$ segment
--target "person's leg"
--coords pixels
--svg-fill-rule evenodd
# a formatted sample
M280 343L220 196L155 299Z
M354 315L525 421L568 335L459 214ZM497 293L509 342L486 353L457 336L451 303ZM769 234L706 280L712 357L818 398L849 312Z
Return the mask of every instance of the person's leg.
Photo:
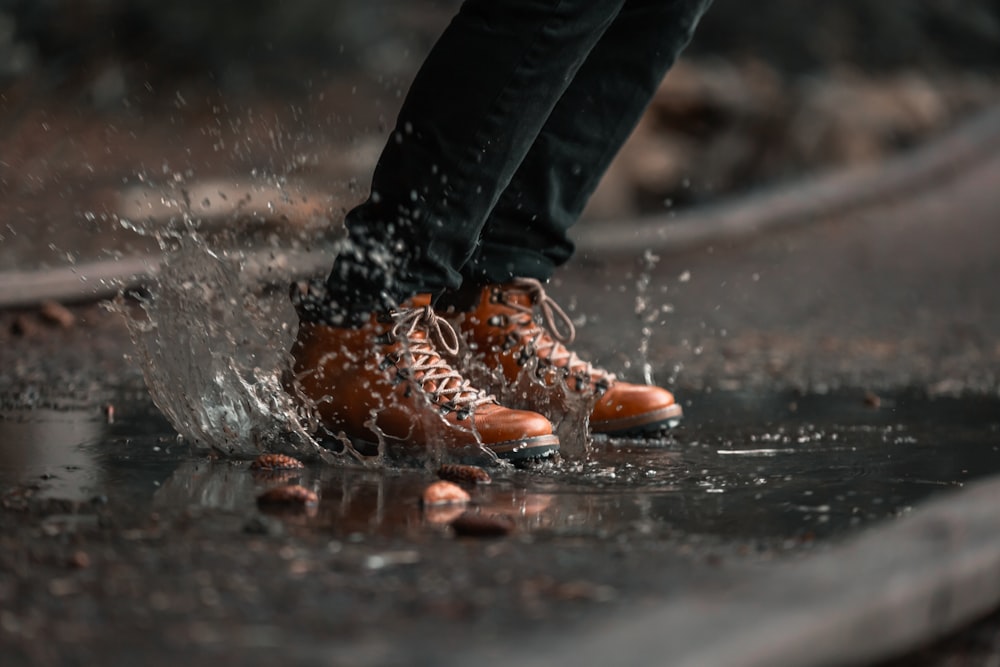
M467 283L502 283L519 276L547 280L555 267L564 263L574 251L566 231L575 223L606 169L639 120L670 66L690 39L698 21L712 0L627 0L620 13L589 54L551 114L487 220L479 247L462 271Z
M358 325L369 313L420 292L438 293L461 285L460 269L470 258L486 219L580 65L619 11L625 0L466 0L427 58L412 85L373 176L371 197L347 215L348 240L337 258L323 294L299 300L300 317L335 324Z
M324 286L293 293L300 319L288 388L328 433L345 437L357 448L370 449L374 443L442 449L455 455L482 447L512 460L548 455L560 446L549 421L532 411L511 410L471 384L449 364L458 342L454 332L431 308L426 292L437 293L461 284L460 267L469 259L487 216L586 55L617 14L625 0L467 0L432 51L414 81L374 174L371 197L347 216L348 237Z
M710 0L629 0L580 68L491 213L475 256L463 267L464 289L444 295L438 306L450 310L473 356L489 370L479 380L481 386L501 397L506 405L540 411L554 422L564 421L566 408L547 394L561 391L563 377L567 388L591 399L588 418L591 432L630 436L654 434L677 423L683 412L671 393L663 388L622 382L609 373L586 362L566 347L574 337L572 322L545 293L542 283L572 254L573 246L565 233L578 217L606 168L639 119L666 72L688 40ZM539 382L552 390L538 392Z

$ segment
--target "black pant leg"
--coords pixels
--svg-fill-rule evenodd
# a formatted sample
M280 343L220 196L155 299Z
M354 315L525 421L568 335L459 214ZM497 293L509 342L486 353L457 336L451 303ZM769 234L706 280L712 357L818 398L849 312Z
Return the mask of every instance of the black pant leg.
M518 276L548 279L554 268L567 260L574 249L566 231L576 222L607 167L638 122L670 66L690 40L697 23L712 0L627 0L619 15L597 43L559 101L489 217L478 250L462 272L468 283L499 283Z
M461 284L460 268L470 259L487 218L561 96L590 51L621 9L625 0L466 0L423 64L412 85L374 173L370 198L347 215L348 240L336 259L323 296L311 303L299 303L300 316L335 323L359 323L371 312L420 292L438 293Z

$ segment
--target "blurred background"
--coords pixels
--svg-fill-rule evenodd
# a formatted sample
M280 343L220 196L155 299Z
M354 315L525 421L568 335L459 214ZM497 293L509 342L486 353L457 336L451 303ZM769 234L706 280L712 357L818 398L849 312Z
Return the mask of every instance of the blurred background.
M45 264L105 252L109 243L123 253L136 239L119 237L108 218L135 217L133 186L165 187L214 179L250 179L314 193L308 203L284 214L291 217L333 219L365 193L367 176L416 67L459 4L458 0L288 0L278 3L255 0L0 0L0 215L9 227L0 246L0 267L15 266L29 256ZM642 123L605 178L586 216L592 221L680 209L821 170L876 161L924 142L1000 98L1000 0L842 0L820 3L780 0L762 3L716 0L680 64L672 71Z

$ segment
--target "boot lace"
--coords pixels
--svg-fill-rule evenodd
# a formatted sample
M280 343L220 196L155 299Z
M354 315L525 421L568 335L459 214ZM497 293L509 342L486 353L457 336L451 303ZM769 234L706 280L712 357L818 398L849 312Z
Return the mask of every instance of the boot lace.
M455 331L445 319L437 315L431 306L405 309L390 314L394 323L390 333L391 339L402 342L410 358L407 369L420 384L432 401L449 411L453 410L459 413L460 419L474 412L478 406L495 402L495 398L473 386L441 356L439 350L443 350L450 355L456 355L459 350L459 340Z
M566 369L579 376L584 376L600 388L606 389L616 380L615 375L605 370L594 367L567 348L565 344L571 344L575 338L575 328L569 316L552 298L547 295L540 280L528 278L518 278L509 283L508 290L526 293L529 297L532 305L528 306L513 302L504 303L519 313L518 318L512 320L519 330L522 340L527 339L527 347L534 352L541 361L559 368ZM541 312L542 326L537 326L534 315L535 306Z

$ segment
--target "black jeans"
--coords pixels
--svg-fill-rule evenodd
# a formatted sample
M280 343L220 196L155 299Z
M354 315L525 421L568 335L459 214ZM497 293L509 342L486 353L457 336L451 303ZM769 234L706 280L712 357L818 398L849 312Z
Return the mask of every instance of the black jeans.
M299 308L301 316L341 324L360 324L374 310L385 309L417 293L429 292L437 296L462 286L502 282L518 276L544 280L573 253L567 234L617 151L635 126L665 74L687 42L711 0L466 0L419 70L400 111L397 123L375 168L370 197L347 215L348 238L338 255L321 299Z

